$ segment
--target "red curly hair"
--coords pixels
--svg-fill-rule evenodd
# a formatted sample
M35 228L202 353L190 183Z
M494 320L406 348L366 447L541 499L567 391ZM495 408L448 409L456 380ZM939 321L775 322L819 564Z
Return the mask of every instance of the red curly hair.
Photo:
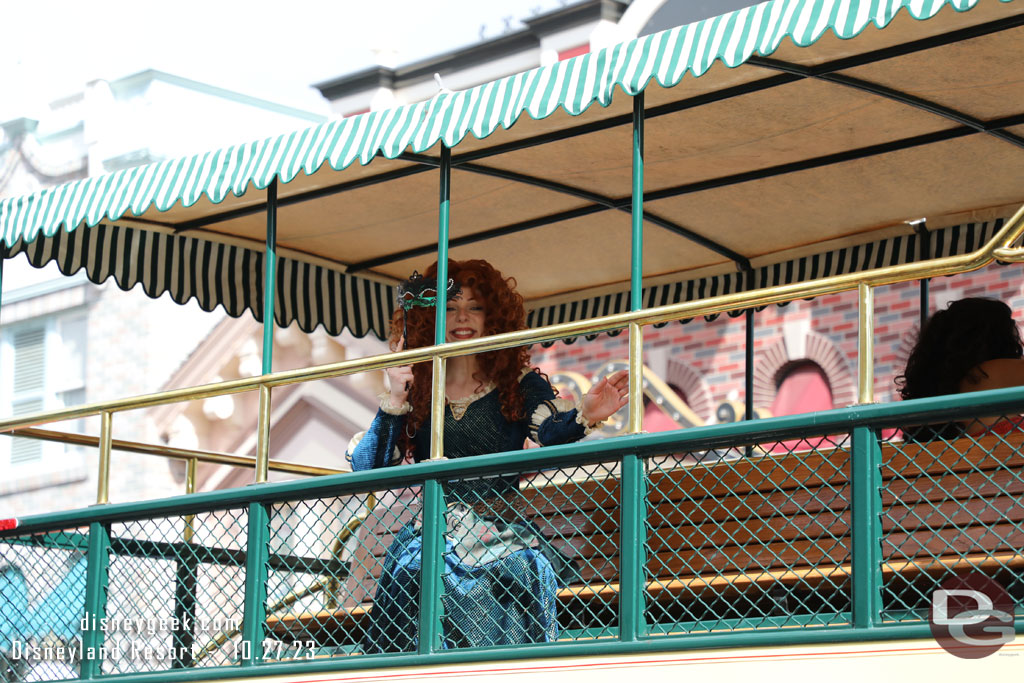
M448 277L464 288L472 288L485 309L485 336L524 329L527 324L523 297L515 291L516 281L511 277L507 278L485 260L448 261ZM502 415L511 422L523 419L524 401L519 389L519 379L522 369L530 365L530 353L524 346L479 354L477 359L480 370L474 377L482 387L491 381L497 386ZM411 447L411 437L428 418L430 411L431 366L425 362L413 366L413 381L409 393L409 401L412 406L402 450L407 453ZM412 309L408 312L406 348L417 348L434 344L434 307ZM403 312L400 308L394 314L391 322L390 345L395 349L403 333ZM423 273L427 277L436 277L437 267L436 262Z

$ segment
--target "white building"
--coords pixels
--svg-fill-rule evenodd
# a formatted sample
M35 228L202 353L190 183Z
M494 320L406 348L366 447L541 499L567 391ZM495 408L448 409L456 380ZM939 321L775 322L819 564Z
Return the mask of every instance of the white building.
M167 299L150 300L139 289L123 293L111 282L94 286L82 272L65 277L53 266L35 270L22 256L3 261L0 323L0 415L15 415L161 390L198 345L225 316L223 311L203 312L194 302L180 307ZM149 70L112 81L94 80L80 92L58 99L37 119L20 118L0 124L0 196L22 195L72 180L302 128L324 121L322 116L157 71ZM96 450L7 437L0 439L0 518L90 505L96 500ZM114 453L110 498L116 501L182 493L181 468L171 468L160 458ZM148 414L121 413L115 417L114 438L158 442L168 432ZM97 434L98 424L74 424L57 427Z
M406 64L396 64L393 55L383 50L378 56L379 64L353 73L343 75L314 85L330 103L332 111L346 116L429 99L439 90L433 74L439 74L443 88L461 90L649 34L756 4L762 0L597 0L581 0L522 20L523 28L506 31L504 35Z

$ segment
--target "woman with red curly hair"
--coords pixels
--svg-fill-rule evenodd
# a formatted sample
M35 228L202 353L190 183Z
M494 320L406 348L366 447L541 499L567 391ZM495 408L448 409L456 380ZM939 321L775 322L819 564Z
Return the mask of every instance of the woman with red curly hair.
M558 587L566 583L574 568L517 509L518 491L516 476L453 480L443 484L448 507L443 600L443 644L450 648L552 641L558 638L555 598ZM543 446L577 441L627 403L628 377L624 371L597 382L578 407L565 405L542 374L531 366L527 348L512 348L447 360L444 454L447 459L522 449L528 438ZM408 457L418 462L429 457L430 365L419 364L388 369L390 390L381 396L381 407L368 432L349 453L354 471L396 465ZM414 651L417 641L419 580L422 543L418 521L404 526L386 553L364 648L367 653ZM448 276L461 287L459 294L447 302L446 340L451 343L525 328L525 307L512 278L506 278L485 260L449 261ZM413 308L405 313L408 340L402 339L402 310L392 320L391 347L396 350L432 345L435 313L429 308ZM424 275L436 278L436 263ZM437 300L445 300L442 287Z

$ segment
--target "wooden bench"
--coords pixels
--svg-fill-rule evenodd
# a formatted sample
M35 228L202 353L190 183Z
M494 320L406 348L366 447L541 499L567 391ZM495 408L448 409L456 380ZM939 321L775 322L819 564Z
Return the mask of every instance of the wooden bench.
M787 597L797 596L793 610L815 605L832 612L849 610L851 587L851 551L849 450L835 449L700 463L668 462L648 474L647 585L649 620L670 623L692 620L710 605L778 598L785 609ZM904 593L924 595L937 576L950 570L1020 571L1024 566L1024 459L1019 448L992 434L976 441L964 438L949 445L900 443L882 445L882 575L889 607L914 606ZM559 591L560 621L565 629L608 629L617 625L620 490L618 478L604 470L604 476L521 489L528 515L559 550L579 563L579 581ZM361 529L363 548L352 563L356 569L344 588L350 602L335 610L270 616L269 631L279 638L303 637L336 642L352 639L369 610L381 559L395 531L410 518L384 511L378 523Z

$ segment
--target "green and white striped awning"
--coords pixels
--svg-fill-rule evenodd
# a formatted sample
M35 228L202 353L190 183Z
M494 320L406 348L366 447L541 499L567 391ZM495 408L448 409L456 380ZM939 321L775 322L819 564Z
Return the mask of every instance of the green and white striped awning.
M646 120L645 282L655 301L678 300L703 282L730 282L743 272L912 234L904 221L926 216L934 226L972 225L1007 215L1008 207L1024 199L1024 2L1007 0L776 0L423 102L330 122L291 134L79 181L0 203L0 227L9 257L24 251L36 266L53 260L68 274L83 268L97 283L111 276L125 289L139 282L150 296L196 297L207 310L221 305L230 315L261 314L266 187L279 182L277 323L383 335L392 306L389 284L430 263L437 222L437 156L441 142L453 148L451 253L454 258L484 257L516 276L538 323L594 314L587 303L628 289L631 95L644 92Z

